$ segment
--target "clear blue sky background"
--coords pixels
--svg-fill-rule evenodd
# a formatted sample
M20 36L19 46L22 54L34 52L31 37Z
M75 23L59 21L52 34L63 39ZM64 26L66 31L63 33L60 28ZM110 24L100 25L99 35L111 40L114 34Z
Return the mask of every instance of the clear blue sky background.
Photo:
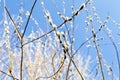
M120 21L120 0L102 0L104 1L98 0L93 0L93 6L95 6L96 10L100 17L103 22L105 22L104 21L108 15L112 17L111 18L115 20L119 23ZM111 65L113 60L113 63L114 61L114 67L117 68L113 70L117 73L118 67L118 66L115 65L117 62L116 58L116 54L113 46L108 38L102 30L98 35L100 35L97 37L104 37L104 41L100 41L97 43L100 43L100 50L101 50L103 54L103 58L105 58L108 64ZM76 18L75 22L75 26L77 26L75 33L75 39L76 37L75 45L75 49L83 42L85 41L86 35L84 35L85 33L85 28L84 30L85 24L84 22L86 18L86 12L83 10ZM24 9L26 13L26 11L30 11L32 5L34 1L35 0L6 0L6 4L11 14L17 16L19 12L20 7L23 6ZM40 26L45 32L51 29L51 28L48 27L46 28L46 20L45 20L43 12L41 7L40 0L38 0L37 4L36 5L32 15L38 22ZM43 0L45 4L46 9L48 9L51 14L53 21L57 25L61 24L62 21L57 14L57 10L55 6L51 0ZM108 26L112 31L115 42L117 45L119 51L120 49L120 48L118 44L120 41L120 36L116 35L119 33L120 29L110 20L108 23ZM66 9L65 15L67 16L71 16L71 11L72 0L64 0L65 2L65 11ZM31 19L28 27L27 34L30 33L33 28L36 30L35 26L32 21ZM84 2L86 1L84 0L74 0L75 5L75 9L78 9L80 5ZM3 0L0 3L0 21L4 20L3 19ZM55 0L58 7L60 11L63 11L62 0ZM84 56L88 53L88 49L85 46L80 49L81 54ZM96 50L95 52L94 48L90 48L89 53L93 58L94 60L96 57ZM25 19L25 15L23 15L24 21L26 21ZM98 28L98 24L95 24L96 28ZM21 26L24 27L25 23ZM0 25L1 28L3 26L1 25ZM90 32L89 32L90 34L92 33ZM90 35L87 36L90 37ZM107 44L109 45L104 45ZM92 44L93 46L93 43Z

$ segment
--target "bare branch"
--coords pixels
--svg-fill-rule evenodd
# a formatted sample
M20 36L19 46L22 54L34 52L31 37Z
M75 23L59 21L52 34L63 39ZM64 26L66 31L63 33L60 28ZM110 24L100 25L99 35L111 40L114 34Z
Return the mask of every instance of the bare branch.
M54 76L60 71L64 64L64 62L66 58L65 59L66 55L64 53L64 58L61 65L60 66L57 71L53 74L49 76L43 77L42 76L35 79L37 80L41 78L50 78Z
M37 1L38 0L35 0L30 12L30 14L27 20L24 31L23 30L22 38L23 38L27 28L29 23L30 18L32 14L34 8Z
M7 10L8 15L11 20L13 24L18 37L21 42L22 38L22 37L19 31L18 30L16 25L9 12L6 6L5 7L6 12Z
M116 52L117 59L119 70L119 80L120 78L120 61L119 52L117 46L112 38L112 36L109 36L107 32L105 31L104 31L109 38L113 45Z
M105 80L104 71L103 72L102 61L102 55L100 51L99 50L96 39L97 36L94 30L94 26L92 20L90 20L92 27L93 40L94 45L95 43L95 48L97 52L98 59L100 68L102 75L102 79Z
M11 75L1 70L0 71L0 72L14 79L15 80L20 80L16 78L15 78Z

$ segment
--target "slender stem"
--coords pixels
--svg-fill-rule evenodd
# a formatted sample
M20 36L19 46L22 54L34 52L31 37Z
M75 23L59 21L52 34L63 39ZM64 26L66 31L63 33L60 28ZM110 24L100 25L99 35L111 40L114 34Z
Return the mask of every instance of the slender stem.
M119 79L120 80L120 63L119 52L117 46L112 38L112 36L109 36L106 31L104 31L111 41L116 52L116 54L118 65L119 71L118 69Z
M64 80L67 80L68 79L69 71L71 63L71 58L68 65L66 76L66 79Z
M102 75L102 79L105 80L104 71L103 72L102 61L102 53L101 55L97 44L96 37L97 36L94 30L94 26L92 20L89 22L91 22L92 28L93 41L94 45L95 43L95 48L97 52L98 59L100 68Z
M54 76L60 71L63 66L65 61L65 57L66 55L64 53L64 58L60 66L57 71L53 74L49 76L43 77L41 76L36 78L36 80L40 79L41 78L50 78Z
M23 38L27 29L29 22L31 16L34 8L37 1L38 0L35 0L35 1L31 9L30 14L27 20L24 31L23 30L22 38Z
M22 75L23 63L23 52L24 54L23 48L22 41L21 44L21 56L20 69L20 80L22 80Z
M0 71L0 72L8 76L13 78L13 80L20 80L14 77L14 76L7 73L1 70Z
M5 5L5 9L8 14L8 15L12 22L15 28L15 30L20 41L22 40L21 34L20 34L19 30L18 30L16 25L14 21L9 12L6 6Z

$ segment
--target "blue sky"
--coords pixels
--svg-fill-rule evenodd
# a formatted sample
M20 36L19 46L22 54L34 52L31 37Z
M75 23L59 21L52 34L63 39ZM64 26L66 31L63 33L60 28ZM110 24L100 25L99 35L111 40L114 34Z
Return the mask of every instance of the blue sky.
M102 1L98 0L94 0L94 3L98 10L97 10L100 14L102 16L110 15L112 17L116 19L114 20L120 21L119 17L118 16L120 16L119 13L120 15L120 13L119 9L120 5L119 5L120 1L118 0L113 1L115 0L108 0Z
M105 1L97 0L93 0L93 6L95 6L96 10L96 11L100 17L103 22L108 17L106 16L111 16L112 19L116 21L115 22L119 23L120 21L120 9L119 11L120 5L120 0L103 0ZM115 66L117 59L116 58L115 50L109 39L104 32L105 31L101 31L98 36L100 39L100 37L104 37L104 40L98 41L98 42L100 45L100 49L102 52L104 57L110 66L112 64L112 60L113 61ZM86 37L90 37L91 36L91 32L89 32L86 36L85 29L85 24L84 22L86 18L86 13L84 9L75 19L75 39L76 37L75 45L75 49L83 42L84 42ZM6 4L12 16L13 15L18 16L19 11L20 7L23 7L25 11L30 11L31 7L33 3L33 0L6 0ZM41 7L40 0L38 0L37 4L36 5L32 15L38 22L41 28L46 32L50 30L51 28L47 25L46 20L44 16L43 11ZM52 1L48 0L44 0L44 2L46 9L48 9L50 13L54 23L56 23L57 27L60 23L61 25L62 20L57 14L57 9ZM72 9L71 11L72 0L64 0L65 3L64 7L63 5L64 3L62 2L63 0L52 0L55 1L58 8L63 14L69 17L72 15L71 13ZM120 50L120 48L118 44L120 41L120 36L117 35L119 32L120 34L119 29L112 20L109 20L108 25L108 26L112 31L113 36L116 44L117 44L118 50ZM35 26L32 21L31 19L28 28L27 32L28 31L26 35L30 33L31 31L31 29L37 30L38 29L33 26ZM74 0L75 10L79 8L79 6L86 0ZM3 20L3 1L1 1L0 4L0 21ZM96 50L95 52L94 48L90 48L89 51L89 56L90 54L93 58L94 60L96 57ZM80 49L80 51L82 55L86 55L88 53L88 49L85 47L86 45ZM96 32L98 27L99 27L98 24L95 24L96 28ZM22 15L22 16L24 19L24 21L26 21L25 16L26 15ZM25 23L23 23L22 27L24 27ZM118 69L114 69L115 71L115 73ZM64 9L62 8L65 8L65 12L64 14ZM93 45L92 41L91 44ZM113 67L117 68L116 67L116 66ZM69 25L68 23L67 25ZM2 27L1 25L0 27ZM109 45L106 45L107 44Z

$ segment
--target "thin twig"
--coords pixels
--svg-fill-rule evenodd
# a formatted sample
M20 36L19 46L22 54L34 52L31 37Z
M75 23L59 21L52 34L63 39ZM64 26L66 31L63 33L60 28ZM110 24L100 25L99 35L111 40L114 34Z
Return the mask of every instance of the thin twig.
M22 76L23 72L22 74L23 64L23 52L24 54L23 48L22 41L21 44L21 55L20 68L20 80L22 80Z
M49 76L43 77L42 76L35 79L37 80L41 78L50 78L54 76L60 71L64 64L64 62L66 58L65 59L66 55L64 53L64 58L61 65L60 66L57 71L53 74Z
M21 34L20 34L19 30L18 30L16 25L14 21L9 12L6 6L5 7L6 12L7 10L8 15L12 22L15 28L15 30L20 41L22 40Z
M104 30L104 31L112 43L116 52L117 59L119 70L119 74L118 72L119 76L119 80L120 80L120 63L119 52L117 47L115 43L112 38L112 36L109 36L107 32Z
M94 45L95 43L95 48L97 52L98 59L100 68L102 75L102 79L105 80L105 78L103 69L102 64L102 53L101 55L97 44L96 38L97 36L94 30L94 26L92 20L90 20L92 27L92 34L94 39L93 40Z
M25 28L22 35L22 39L24 37L26 30L28 26L29 22L31 16L35 5L37 1L38 0L35 0L30 12L29 16L26 23Z
M54 59L56 55L56 51L52 57L52 61L53 71L55 74L55 70ZM56 75L55 78L56 80Z
M101 55L98 48L96 41L94 42L95 44L95 46L98 56L99 63L102 75L103 80L105 80L104 71L103 70L101 58Z
M11 77L16 80L20 80L19 79L15 78L13 78L13 76L1 70L0 71L0 72L10 77Z
M68 65L66 76L66 79L64 80L67 80L68 79L69 71L71 63L71 58Z
M53 29L48 32L37 38L27 42L22 45L26 45L37 40L41 38L54 31L54 29ZM59 28L64 24L67 22L65 21L56 28Z

